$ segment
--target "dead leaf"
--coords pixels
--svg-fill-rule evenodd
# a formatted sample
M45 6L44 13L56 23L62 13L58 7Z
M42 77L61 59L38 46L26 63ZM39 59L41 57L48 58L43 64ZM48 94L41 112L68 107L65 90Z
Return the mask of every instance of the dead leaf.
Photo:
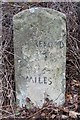
M69 111L69 116L72 118L77 118L77 115L80 115L80 113L75 112L73 111Z
M57 116L55 114L52 114L51 118L53 119Z

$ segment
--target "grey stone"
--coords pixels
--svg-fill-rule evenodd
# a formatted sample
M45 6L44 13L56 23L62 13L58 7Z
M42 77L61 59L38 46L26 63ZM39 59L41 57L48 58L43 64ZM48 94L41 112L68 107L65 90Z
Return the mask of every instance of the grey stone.
M52 9L39 7L40 8L33 8L25 10L21 12L14 16L13 20L14 28L14 40L15 68L16 92L17 100L17 101L20 106L27 104L28 104L26 98L28 99L29 98L34 105L34 106L38 107L42 107L43 104L46 98L48 98L59 105L63 104L65 101L65 88L66 82L65 78L66 54L66 17L64 14Z

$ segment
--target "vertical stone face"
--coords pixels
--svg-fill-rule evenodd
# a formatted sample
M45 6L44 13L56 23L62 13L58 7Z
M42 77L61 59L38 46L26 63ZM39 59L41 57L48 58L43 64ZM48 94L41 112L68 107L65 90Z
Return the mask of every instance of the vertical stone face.
M64 103L65 99L65 76L66 56L66 19L65 15L55 10L46 8L42 8L38 7L40 8L33 8L25 10L21 12L14 16L13 22L14 24L14 44L15 64L15 77L16 83L17 99L20 106L23 104L27 104L26 102L26 98L28 98L33 102L35 106L40 107L43 105L45 98L50 98L48 99L53 100L53 103L57 103L59 105Z

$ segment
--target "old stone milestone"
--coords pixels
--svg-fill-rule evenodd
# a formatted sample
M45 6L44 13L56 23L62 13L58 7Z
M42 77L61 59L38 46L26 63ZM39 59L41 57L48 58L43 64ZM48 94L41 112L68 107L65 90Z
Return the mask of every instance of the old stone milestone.
M20 106L27 104L27 99L30 99L33 104L37 107L41 107L43 104L46 98L53 101L53 103L57 103L59 105L63 104L65 101L65 88L66 84L65 81L66 52L66 16L62 13L52 9L39 7L40 8L34 7L36 8L31 8L23 11L15 15L13 19L14 37L14 53L15 73L16 89L16 93L17 101Z

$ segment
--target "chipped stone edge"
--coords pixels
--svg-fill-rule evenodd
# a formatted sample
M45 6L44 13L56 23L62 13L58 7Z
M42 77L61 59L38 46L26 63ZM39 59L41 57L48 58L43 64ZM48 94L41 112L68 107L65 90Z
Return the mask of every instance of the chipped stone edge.
M66 15L63 13L54 9L42 7L31 7L31 8L23 10L15 15L13 17L13 21L17 16L18 15L22 14L28 11L29 12L30 11L32 13L36 12L34 11L39 9L48 10L52 10L57 13L61 15L66 19Z

